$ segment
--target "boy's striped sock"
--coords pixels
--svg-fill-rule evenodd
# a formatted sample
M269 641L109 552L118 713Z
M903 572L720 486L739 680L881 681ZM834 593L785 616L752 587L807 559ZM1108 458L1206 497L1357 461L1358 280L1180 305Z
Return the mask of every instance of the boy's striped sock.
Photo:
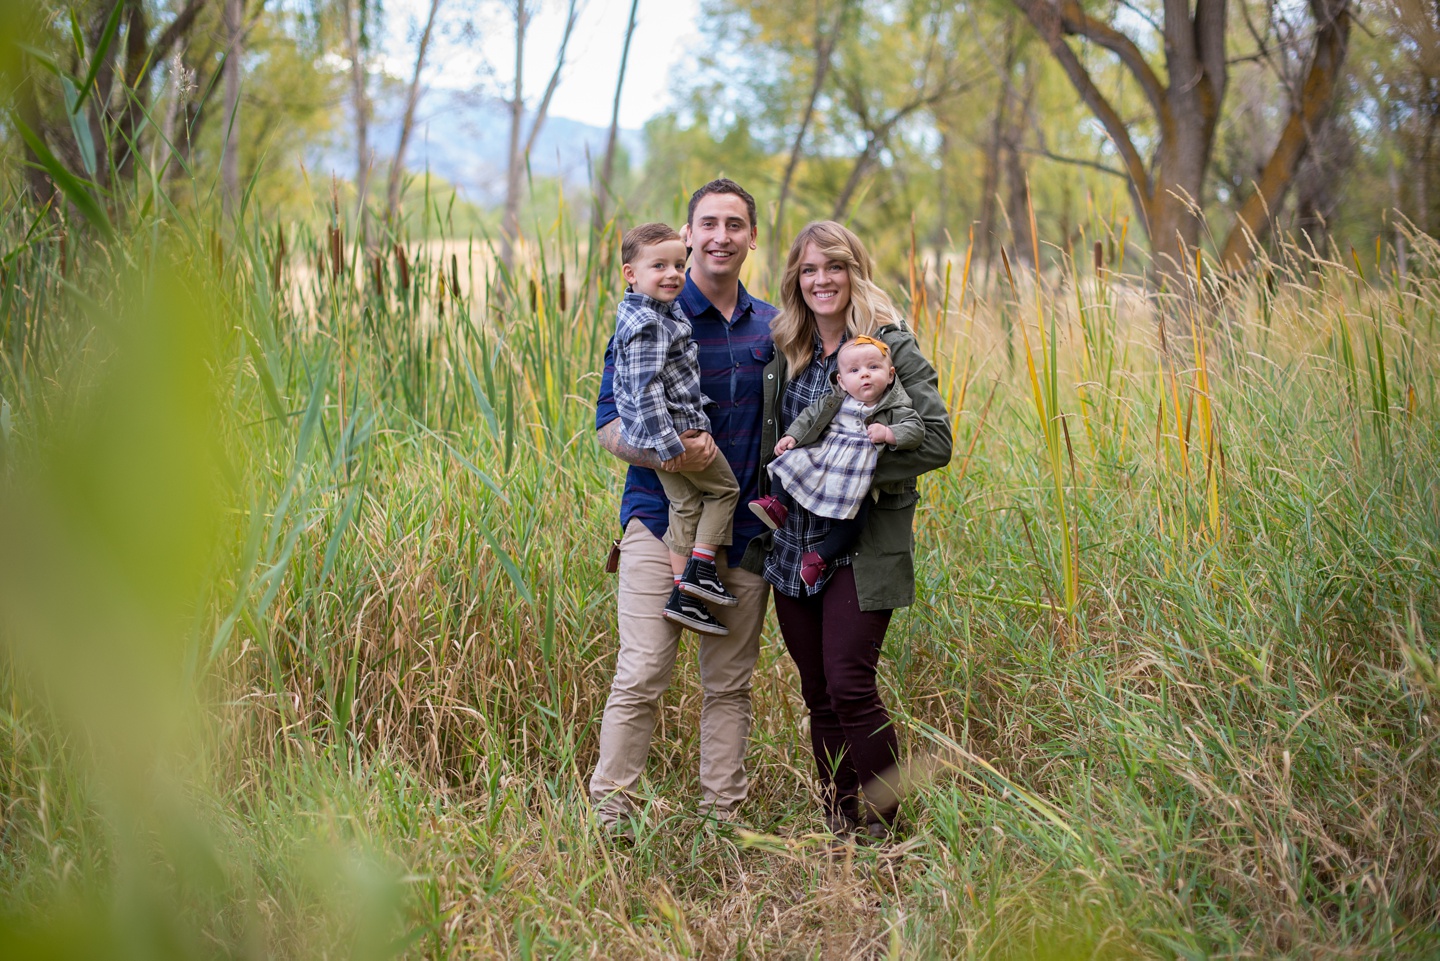
M692 549L692 556L696 559L708 562L714 564L717 554L716 550L710 550L697 546Z

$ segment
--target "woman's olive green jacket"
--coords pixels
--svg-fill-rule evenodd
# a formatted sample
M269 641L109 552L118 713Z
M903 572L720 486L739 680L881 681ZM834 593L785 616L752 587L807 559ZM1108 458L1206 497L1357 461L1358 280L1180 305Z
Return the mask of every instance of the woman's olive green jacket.
M912 334L902 325L886 325L873 335L887 344L899 380L905 385L913 407L925 422L925 435L919 447L911 450L881 449L872 485L879 495L870 511L851 561L861 610L884 610L911 605L914 601L913 520L918 497L915 479L921 474L944 466L950 460L952 449L950 417L939 394L937 373L921 352ZM774 447L787 425L779 425L781 401L788 379L783 356L778 353L765 370L760 485L761 494L769 491L769 474L764 468L774 457ZM740 566L761 575L773 535L769 532L751 541Z

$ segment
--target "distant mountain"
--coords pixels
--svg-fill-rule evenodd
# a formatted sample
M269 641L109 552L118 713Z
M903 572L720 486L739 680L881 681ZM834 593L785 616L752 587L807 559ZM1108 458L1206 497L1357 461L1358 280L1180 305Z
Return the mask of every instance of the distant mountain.
M507 105L494 98L456 89L434 87L427 90L420 101L405 164L411 172L422 173L428 168L433 174L455 184L467 199L485 206L503 202L510 119ZM553 115L545 123L530 156L531 172L536 177L560 176L573 187L589 187L587 151L597 171L602 163L608 130ZM396 145L405 92L397 85L377 99L370 135L378 166L384 167ZM309 157L312 170L352 177L355 166L353 139L343 135ZM621 128L618 133L620 145L629 154L631 165L643 163L643 133Z

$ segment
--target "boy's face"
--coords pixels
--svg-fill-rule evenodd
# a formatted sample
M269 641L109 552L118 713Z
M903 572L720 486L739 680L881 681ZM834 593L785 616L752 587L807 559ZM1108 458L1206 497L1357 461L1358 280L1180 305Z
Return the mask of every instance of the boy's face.
M843 348L838 361L838 381L846 393L867 405L874 404L894 380L895 370L886 357L877 347L866 344Z
M682 236L693 249L695 258L693 269L708 279L716 281L736 281L748 253L756 247L757 229L750 221L746 203L737 194L713 193L702 197L695 208L693 220L682 229Z
M667 304L672 302L680 295L685 283L686 246L680 239L672 239L644 247L631 263L624 264L622 270L625 281L637 292Z

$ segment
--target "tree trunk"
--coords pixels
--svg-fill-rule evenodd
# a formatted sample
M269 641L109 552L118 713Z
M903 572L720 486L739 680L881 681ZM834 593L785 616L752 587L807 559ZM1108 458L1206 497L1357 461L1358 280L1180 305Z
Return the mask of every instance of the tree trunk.
M1009 107L1010 91L1007 83L1002 89L995 111L990 134L985 146L981 204L979 223L982 259L988 274L995 258L995 233L997 225L998 198L1003 131Z
M221 175L222 185L222 209L225 217L228 221L238 215L240 201L239 168L241 63L243 55L243 22L244 0L225 0L223 15L226 49L223 71L225 128L222 140Z
M403 176L405 156L413 128L415 115L421 92L421 76L438 11L442 0L431 0L427 17L418 45L414 69L408 91L396 149L388 172L386 218L394 226L399 204L401 180Z
M34 87L32 71L22 67L19 73L19 83L17 93L18 117L38 139L44 140L43 118ZM49 175L41 165L39 158L28 145L22 142L22 154L25 160L25 184L35 204L39 206L51 201L56 196L56 189Z
M846 0L842 0L827 31L822 14L824 9L817 1L814 44L815 66L811 87L799 128L796 134L779 189L774 220L772 224L769 254L769 267L772 278L777 276L781 249L784 210L803 147L820 93L823 89L833 55L834 47L846 8Z
M1034 240L1030 228L1030 214L1031 204L1027 174L1022 159L1021 140L1024 122L1030 111L1036 87L1033 74L1028 77L1021 102L1012 122L1005 131L1002 146L1002 153L1007 192L1007 213L1013 238L1013 260L1034 267Z
M855 161L846 182L836 200L832 212L832 219L843 223L854 195L880 148L880 144L873 133L867 140L865 147Z
M1254 190L1242 206L1221 252L1221 264L1232 270L1243 268L1253 259L1253 247L1264 240L1306 153L1314 133L1330 109L1347 49L1350 26L1349 0L1311 0L1310 6L1318 25L1310 65L1298 96L1271 156L1261 173Z
M346 42L351 63L351 93L355 114L356 156L356 185L357 197L356 228L363 248L368 249L368 186L371 161L368 133L369 108L363 34L364 6L356 7L356 0L344 0Z
M148 82L148 70L156 57L149 44L149 23L143 3L134 2L127 9L125 56L125 81L127 86L113 136L112 149L113 166L120 181L128 180L134 174L142 118L146 115L152 84Z
M1394 241L1396 252L1396 267L1399 278L1403 281L1407 275L1408 265L1406 236L1400 222L1402 215L1402 200L1397 163L1393 151L1390 158L1387 180L1390 187L1394 225Z
M118 44L112 41L96 67L93 85L90 89L88 124L96 154L95 182L102 187L110 186L108 154L105 150L108 140L106 129L114 83L114 63ZM92 57L97 50L114 7L109 3L98 8L86 41ZM57 141L67 145L73 138L67 129ZM76 169L67 156L67 166ZM133 4L136 0L116 0Z
M513 269L515 244L519 237L519 213L522 177L527 159L533 148L548 115L548 110L566 62L568 45L578 18L578 0L569 0L566 24L553 69L522 146L521 141L524 108L522 79L525 36L532 13L525 8L525 0L516 0L516 74L512 107L510 148L504 218L502 222L502 260Z
M613 101L611 118L600 179L596 189L593 222L593 226L598 229L605 223L606 213L610 192L618 134L618 117L629 52L636 25L639 0L632 0Z
M1426 132L1422 140L1422 146L1418 160L1418 171L1413 180L1415 192L1416 225L1422 233L1431 234L1431 220L1429 182L1432 170L1431 160L1437 131L1437 121L1440 121L1440 114L1432 110L1426 122Z
M951 147L949 132L942 128L938 147L937 182L936 192L937 204L936 222L931 234L931 246L937 251L943 251L946 247L951 201L949 166ZM937 254L937 265L941 262Z
M511 115L504 210L501 231L501 258L506 265L513 268L515 243L518 238L518 218L524 157L521 151L522 132L524 116L523 85L523 69L525 37L530 15L525 6L525 0L515 0L515 74L512 99L510 103Z
M1337 121L1335 114L1328 114L1313 134L1313 142L1296 176L1295 228L1305 237L1307 247L1314 250L1322 250L1328 243L1326 233L1337 211L1342 190L1354 163L1355 147L1350 127Z
M979 222L981 245L981 258L988 278L995 261L995 238L1001 171L1001 152L1006 135L1013 90L1012 78L1018 51L1014 21L1007 19L1005 29L1005 52L1000 80L1000 88L989 136L985 144Z
M1149 235L1156 271L1172 278L1183 268L1200 237L1204 176L1208 170L1227 79L1225 52L1226 0L1195 0L1194 11L1186 0L1168 0L1164 5L1163 38L1166 57L1166 79L1162 81L1133 39L1107 22L1091 18L1075 0L1014 0L1043 38L1081 98L1099 120L1123 161L1133 204ZM1159 136L1153 160L1148 166L1131 137L1127 123L1099 88L1084 65L1065 39L1074 34L1114 54L1135 79L1154 116Z

